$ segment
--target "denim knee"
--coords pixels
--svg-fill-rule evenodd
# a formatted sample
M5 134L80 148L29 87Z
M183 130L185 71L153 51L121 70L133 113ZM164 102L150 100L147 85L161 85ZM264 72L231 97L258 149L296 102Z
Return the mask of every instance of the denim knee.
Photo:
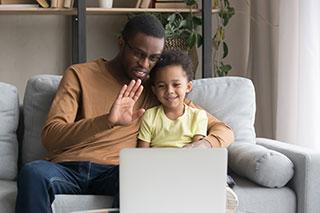
M18 180L22 181L23 180L28 180L32 181L37 178L41 178L41 176L38 170L40 168L39 165L44 164L48 163L47 162L43 160L36 160L38 161L33 161L26 164L22 167L19 173Z

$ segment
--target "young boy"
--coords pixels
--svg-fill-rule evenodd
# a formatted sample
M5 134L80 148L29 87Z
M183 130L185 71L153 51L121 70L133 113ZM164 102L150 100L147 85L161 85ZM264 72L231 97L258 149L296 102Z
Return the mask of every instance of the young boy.
M201 140L202 138L206 136L208 119L205 111L187 106L184 102L187 93L191 91L192 87L192 80L193 74L191 61L188 56L180 52L169 51L169 52L164 53L161 60L151 72L150 77L153 92L161 104L146 111L143 117L139 135L139 147L176 147L181 148L190 143Z
M185 100L186 94L192 90L192 81L193 77L192 62L188 55L178 51L167 51L162 54L161 59L154 67L150 74L150 79L152 86L152 90L155 95L161 104L149 109L144 113L138 137L138 147L158 147L192 148L192 143L200 140L206 136L207 132L207 125L208 119L205 111L200 109L192 108L185 104ZM236 194L227 186L227 212L235 212L238 202Z

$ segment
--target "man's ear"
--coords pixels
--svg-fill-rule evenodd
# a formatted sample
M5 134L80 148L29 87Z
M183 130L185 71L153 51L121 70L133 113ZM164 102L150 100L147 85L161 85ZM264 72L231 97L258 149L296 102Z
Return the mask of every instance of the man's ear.
M155 87L156 86L152 84L151 87L153 94L155 94L155 89L156 91Z
M189 81L187 84L187 93L191 92L192 90L192 81Z
M124 47L125 43L125 42L122 36L119 36L118 39L118 43L119 49L122 49Z

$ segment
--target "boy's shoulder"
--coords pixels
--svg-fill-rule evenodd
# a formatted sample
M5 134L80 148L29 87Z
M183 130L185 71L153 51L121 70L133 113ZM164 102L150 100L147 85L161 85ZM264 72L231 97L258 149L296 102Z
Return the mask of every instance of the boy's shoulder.
M161 112L162 108L160 104L159 106L155 106L146 110L143 115L143 120L151 122L153 122L158 119L159 119L159 115L160 117L162 113Z
M146 113L149 114L156 114L160 111L158 110L161 110L162 106L161 108L161 105L157 105L157 106L152 107L146 110L145 113L146 115Z
M205 113L207 112L203 109L190 106L186 104L185 105L185 109L190 112L193 113Z

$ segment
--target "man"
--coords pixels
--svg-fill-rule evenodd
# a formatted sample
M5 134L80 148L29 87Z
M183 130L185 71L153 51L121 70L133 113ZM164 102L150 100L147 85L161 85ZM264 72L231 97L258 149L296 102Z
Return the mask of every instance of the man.
M38 160L25 165L20 172L18 179L18 190L16 212L33 213L51 212L51 204L54 200L56 194L92 194L111 195L115 196L113 207L119 207L118 194L119 187L118 178L119 151L124 148L131 147L136 147L140 118L146 109L157 104L148 83L148 75L151 69L160 58L164 45L164 29L158 19L149 15L138 15L131 19L125 26L119 41L119 52L116 57L109 61L100 59L82 64L73 65L67 69L59 86L42 133L43 144L48 151L47 160ZM225 125L209 114L208 136L202 140L194 143L192 147L225 147L233 142L233 132ZM189 106L196 106L188 101Z

